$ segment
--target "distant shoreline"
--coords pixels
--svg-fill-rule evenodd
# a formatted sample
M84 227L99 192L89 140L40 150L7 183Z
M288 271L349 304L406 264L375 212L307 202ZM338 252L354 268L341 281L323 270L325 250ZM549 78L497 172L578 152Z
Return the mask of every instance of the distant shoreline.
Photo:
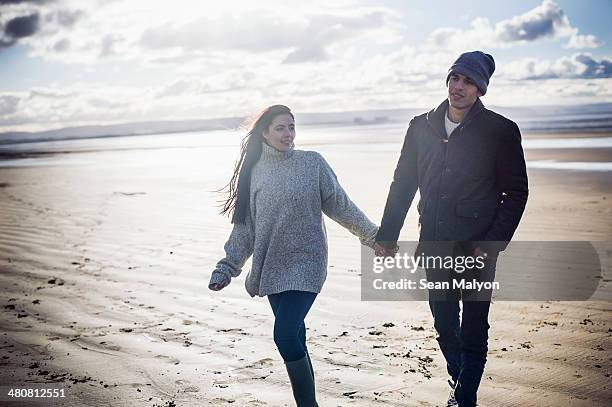
M74 126L42 131L29 132L25 131L10 131L0 133L0 145L51 141L167 134L220 131L239 131L249 122L247 117L227 117L213 119L191 120L168 120L129 122L119 124ZM588 133L593 134L612 133L612 103L593 104L574 106L546 106L508 107L490 106L491 109L515 121L523 133L535 135ZM427 112L431 108L396 108L390 109L318 113L297 113L297 123L299 127L370 127L396 125L406 126L412 117Z
M8 139L4 140L0 139L0 146L34 143L40 143L62 141L114 138L130 137L149 136L167 134L181 134L202 132L227 131L240 131L240 129L207 128L205 129L193 129L181 131L164 131L145 133L109 134L85 136L49 137L21 139ZM543 128L537 129L521 128L523 137L528 138L557 138L580 137L604 137L612 134L612 127L590 128L570 127L572 128ZM390 121L385 122L373 123L358 123L360 124L340 122L304 124L303 127L359 127L376 126L394 124L401 124L404 122Z

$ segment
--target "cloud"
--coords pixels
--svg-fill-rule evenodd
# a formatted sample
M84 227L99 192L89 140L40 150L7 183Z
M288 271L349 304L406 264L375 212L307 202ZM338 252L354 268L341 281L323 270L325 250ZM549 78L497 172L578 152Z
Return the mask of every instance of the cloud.
M599 61L593 59L591 55L587 54L579 54L574 56L574 60L579 64L582 64L583 68L580 73L580 76L584 78L608 78L612 77L612 59L604 58Z
M14 96L10 95L0 95L0 117L10 116L18 111L19 101L20 101L19 97Z
M220 59L219 54L227 58L237 57L255 63L268 56L278 59L280 63L293 64L324 61L335 57L337 48L346 47L347 43L366 40L368 44L387 44L401 39L402 22L400 13L387 7L368 7L335 1L331 6L319 0L317 5L297 3L290 5L283 1L254 4L240 2L236 5L230 0L212 4L195 0L183 0L181 8L172 7L164 2L145 2L148 6L134 13L134 1L82 2L67 0L60 2L35 2L6 9L16 18L29 11L40 14L39 28L36 34L18 41L26 46L31 56L67 63L95 65L102 59L129 61L145 66L162 63L181 69L203 59ZM0 38L1 47L13 46L18 39L7 36ZM0 24L7 19L8 13L1 13Z
M16 41L14 39L8 38L0 37L0 49L4 48L9 47L15 44Z
M572 35L574 31L562 9L554 2L550 0L544 0L541 5L521 15L513 17L509 20L502 21L496 24L495 31L497 38L504 42L533 41L543 37L561 36L562 37Z
M107 57L117 55L118 51L116 50L116 46L124 41L124 38L120 35L116 35L110 34L103 37L100 53L100 57Z
M58 52L62 52L67 51L70 47L70 40L66 38L63 38L55 43L53 46L54 51Z
M243 70L234 69L211 75L204 78L193 76L187 76L174 80L158 89L155 93L156 97L181 97L190 96L199 97L212 94L226 92L237 92L250 87L253 88L264 86L267 82L262 82L261 78L257 78L255 74L249 70ZM272 81L269 82L271 86Z
M10 46L17 42L20 39L31 36L37 32L39 28L39 22L40 18L38 13L34 13L29 15L12 18L4 25L4 31L0 40L0 46L5 47Z
M603 45L603 41L599 40L599 39L592 35L580 35L576 34L571 36L568 42L564 47L567 48L577 49L592 48L597 48Z
M38 30L39 26L39 15L36 13L29 15L15 18L11 20L5 25L4 32L6 36L11 37L17 39L27 37L32 35Z
M480 17L474 19L468 29L453 28L447 27L434 30L430 35L427 41L427 45L439 49L456 50L464 50L466 46L473 48L506 48L525 43L537 41L545 38L568 39L567 48L595 48L600 46L604 43L592 35L578 35L578 29L571 25L569 19L558 4L551 0L544 0L540 5L522 14L509 19L500 21L493 25L488 19Z
M376 31L384 27L387 23L392 25L395 16L383 9L363 9L344 16L329 14L318 14L312 15L308 25L297 39L296 43L292 45L294 49L288 54L282 63L299 63L313 61L322 61L329 57L327 50L337 44L349 39L354 39L361 35L367 35L376 36Z
M299 64L288 64L283 69L283 75L277 75L277 67L264 65L244 71L236 67L208 76L189 75L176 77L169 81L159 81L155 87L121 86L111 83L79 83L57 87L38 87L26 92L0 94L0 131L28 131L91 124L110 124L133 121L197 119L219 117L246 116L269 104L282 103L289 105L297 112L315 112L406 107L421 107L425 110L438 104L446 95L444 80L449 56L445 53L423 54L412 48L406 47L391 54L377 55L356 64L344 60L323 62L303 69ZM485 100L486 104L514 106L574 103L591 103L612 98L610 59L597 59L585 54L578 54L571 58L548 61L537 60L521 61L522 72L516 72L519 65L501 64L500 73L494 77Z
M499 41L496 38L494 29L488 19L480 17L475 19L471 23L471 28L467 29L452 28L448 27L436 29L431 33L426 41L425 49L442 50L453 50L451 51L465 50L466 46L473 48L494 48Z
M54 2L48 1L31 1L23 2L14 1L3 3L7 5L6 12L0 14L0 26L2 26L2 31L0 35L0 48L7 47L14 45L18 42L25 42L31 45L33 42L33 38L40 37L43 42L45 38L52 38L59 32L65 32L73 27L76 23L84 14L82 10L72 10L64 9L62 5L54 6L43 6ZM68 42L58 43L60 41L55 41L56 45L50 48L60 52L65 51Z
M55 0L0 0L0 5L9 5L28 4L44 4L53 2Z
M290 52L284 60L283 63L299 63L313 61L315 62L324 60L328 57L324 47L320 44L314 44L310 43L312 44L303 45L296 49Z
M183 24L175 24L169 23L145 30L140 38L140 45L151 50L159 50L177 49L193 51L240 51L252 53L261 53L279 50L287 50L287 55L284 62L293 63L325 60L328 56L326 50L343 41L363 35L374 35L376 30L383 30L387 24L392 24L395 17L389 10L377 8L365 8L342 13L323 12L282 16L266 10L255 11L240 14L230 13L219 16L204 16Z
M604 79L612 77L612 58L602 58L598 61L589 54L582 54L578 53L568 57L563 57L553 61L528 58L512 62L506 65L502 65L499 74L502 78L506 78L514 81L521 80L568 79Z
M51 88L42 87L38 87L30 90L29 94L25 97L30 100L38 98L46 98L50 100L61 99L69 98L75 96L75 93L69 91Z
M56 22L60 25L64 27L73 27L78 20L86 14L81 10L73 10L61 9L47 15L46 18L47 22Z
M0 94L0 127L6 126L4 130L38 130L71 125L106 123L125 121L127 117L139 118L139 110L148 103L141 101L151 99L145 96L146 92L140 89L114 87L103 85L90 85L76 84L70 87L60 89L56 88L36 88L26 92L16 92Z
M512 106L563 105L570 104L574 106L587 103L599 103L609 100L612 96L612 87L608 79L554 78L529 81L495 81L488 91L484 101L487 105Z

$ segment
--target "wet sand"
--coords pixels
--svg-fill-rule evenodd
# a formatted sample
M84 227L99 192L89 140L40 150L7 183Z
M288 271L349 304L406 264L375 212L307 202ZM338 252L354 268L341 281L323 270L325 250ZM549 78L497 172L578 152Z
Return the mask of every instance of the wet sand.
M62 162L0 169L0 327L0 382L2 386L47 385L65 388L68 396L57 405L168 406L293 406L285 369L272 340L272 314L265 298L251 299L243 288L244 274L222 292L212 293L205 287L231 228L228 220L216 215L216 195L209 191L221 186L230 173L234 150L212 147L202 149L95 151L61 155ZM327 218L330 252L328 280L307 319L309 346L315 369L320 406L440 406L449 392L443 359L438 348L427 303L420 302L360 302L360 245L354 237ZM481 406L607 406L612 398L611 378L612 340L611 301L549 302L494 302L490 317L489 359L479 394ZM530 201L515 239L612 241L612 179L607 172L532 170L530 174ZM379 152L357 149L346 150L340 145L308 145L324 155L355 202L377 223L380 217L398 152ZM581 152L528 150L527 158L584 161L609 161L609 151ZM401 236L405 240L416 239L416 218L412 207ZM601 253L606 267L600 287L609 293L611 252ZM10 405L42 405L36 402Z

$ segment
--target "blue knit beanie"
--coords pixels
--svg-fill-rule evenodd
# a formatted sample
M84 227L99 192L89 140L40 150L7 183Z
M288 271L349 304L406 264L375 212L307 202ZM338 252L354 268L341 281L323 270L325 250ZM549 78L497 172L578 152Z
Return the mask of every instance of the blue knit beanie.
M468 77L473 81L480 91L482 95L486 94L488 83L495 69L495 63L493 57L489 54L484 53L480 51L472 51L461 54L449 69L446 81L447 86L451 75L454 74L462 74Z

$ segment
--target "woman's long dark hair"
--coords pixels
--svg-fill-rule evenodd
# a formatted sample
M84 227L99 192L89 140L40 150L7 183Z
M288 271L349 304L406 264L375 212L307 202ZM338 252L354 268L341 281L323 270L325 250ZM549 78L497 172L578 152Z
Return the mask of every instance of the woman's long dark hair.
M240 154L236 162L232 177L228 184L219 192L226 190L228 195L226 200L222 202L220 214L231 214L232 218L231 222L244 224L249 208L250 189L252 169L259 159L262 151L263 132L268 129L275 117L285 114L293 115L290 109L283 105L272 105L260 112L253 121L247 134L243 139L241 143Z

